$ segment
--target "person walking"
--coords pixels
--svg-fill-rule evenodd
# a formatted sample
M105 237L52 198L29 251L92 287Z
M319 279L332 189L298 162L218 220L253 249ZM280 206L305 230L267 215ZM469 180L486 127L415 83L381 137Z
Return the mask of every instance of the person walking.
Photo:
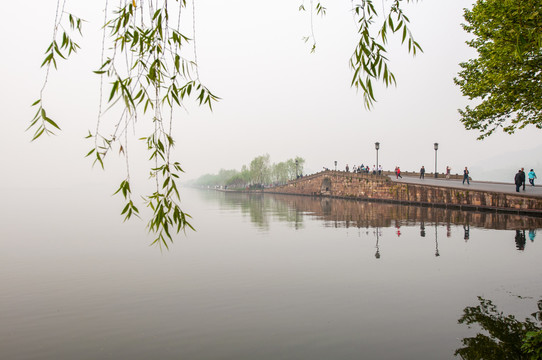
M520 168L516 174L514 178L514 182L516 186L516 192L520 192L520 188L522 184L522 174L524 174Z
M450 179L450 175L451 169L448 165L446 168L446 179L448 180Z
M530 172L528 174L529 184L530 182L531 186L535 186L534 184L534 180L537 178L535 173L533 169L530 169Z
M466 179L468 185L470 185L469 176L469 171L467 167L465 167L464 171L463 180L463 185L465 182Z
M397 168L396 173L398 178L402 178L401 173L400 167L398 165Z
M525 186L526 176L523 166L521 169L522 177L521 175L522 181L523 192L524 190L525 192Z
M424 179L425 169L423 165L420 170L420 179Z
M348 174L349 171L349 167L347 163L345 169Z

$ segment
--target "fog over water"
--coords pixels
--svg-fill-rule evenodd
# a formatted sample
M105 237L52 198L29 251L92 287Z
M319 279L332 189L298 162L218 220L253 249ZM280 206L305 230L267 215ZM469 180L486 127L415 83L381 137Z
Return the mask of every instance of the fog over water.
M450 359L464 337L475 335L477 330L456 323L465 307L477 305L477 295L493 300L500 310L523 319L533 312L542 294L540 220L532 218L293 196L255 196L183 189L183 205L191 213L196 231L177 237L169 252L147 246L153 238L145 233L142 221L121 222L117 214L117 200L103 195L100 188L81 194L64 190L1 192L8 210L3 213L0 229L1 292L0 297L0 356L9 359L109 359L113 358L208 359L238 358L243 359L360 359Z
M145 220L121 221L122 200L111 195L126 176L124 159L112 153L101 170L84 157L94 144L83 138L97 125L100 78L91 72L99 67L103 2L66 1L66 10L86 19L81 51L50 76L43 100L63 131L31 143L32 134L25 131L36 110L30 107L39 95L46 72L39 67L51 38L57 0L5 1L0 31L5 52L0 69L3 119L0 123L3 177L0 183L0 310L0 358L5 359L306 359L450 359L463 338L477 332L456 323L465 307L476 305L478 295L494 300L501 310L523 319L534 311L542 289L540 236L542 227L537 219L300 197L253 196L181 189L182 209L189 213L197 231L179 235L168 251L148 246L154 238L145 231ZM316 54L300 39L310 31L309 15L298 12L299 3L285 0L270 2L208 0L196 3L196 24L192 23L192 1L188 6L183 31L197 42L200 79L222 99L212 113L191 103L174 114L175 157L185 169L181 182L223 169L239 169L258 155L269 153L273 163L300 156L306 159L305 173L314 173L338 160L338 167L373 163L376 141L380 142L379 161L386 169L418 170L422 164L432 172L435 158L433 143L438 142L438 171L449 165L454 173L469 165L473 180L511 181L518 167L541 169L539 132L529 127L512 136L499 133L481 142L460 124L457 109L468 104L452 81L459 70L458 63L474 56L464 43L469 38L461 28L463 7L471 7L473 0L426 0L405 5L413 33L425 51L414 59L392 39L389 57L398 82L397 88L375 88L378 103L372 111L364 110L362 96L349 87L352 75L347 64L356 42L349 1L327 3L328 15L315 21ZM153 192L145 144L136 139L148 135L143 115L130 143L130 172L134 194ZM147 210L138 204L146 220Z

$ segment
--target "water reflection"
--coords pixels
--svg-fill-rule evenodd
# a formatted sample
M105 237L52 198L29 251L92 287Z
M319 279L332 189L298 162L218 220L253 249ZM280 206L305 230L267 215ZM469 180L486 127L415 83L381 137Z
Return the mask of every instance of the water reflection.
M437 208L381 203L362 202L350 200L314 197L300 196L261 194L252 194L229 192L206 191L201 193L203 198L212 201L218 201L223 208L234 209L240 209L242 213L250 216L250 220L261 229L267 229L272 217L284 222L290 223L296 228L302 228L305 217L319 220L327 227L381 228L395 227L397 237L402 236L401 227L419 226L421 238L427 235L426 226L433 226L442 225L446 226L446 236L451 237L451 225L463 226L465 242L470 239L470 227L500 230L516 230L516 241L519 250L525 246L525 232L528 231L530 240L534 241L536 234L536 229L542 228L542 218L508 214L481 212L474 212ZM435 226L435 240L437 236L437 230Z
M375 257L376 259L380 259L381 255L380 256L379 245L379 238L381 234L380 231L382 231L378 228L375 229L376 241L376 250Z
M522 251L525 249L526 239L525 234L525 230L516 230L516 234L515 238L516 246L517 249Z
M436 247L435 253L435 257L436 257L440 256L438 248L438 235L437 231L438 227L436 225L435 227L435 249Z
M250 194L235 192L226 192L211 190L198 192L202 199L213 203L217 201L222 209L239 209L242 214L250 217L250 221L260 229L265 230L269 230L270 222L274 219L291 224L293 228L298 229L303 228L303 215L302 211L298 209L296 201L291 201L287 202L276 199L272 196L261 194Z
M538 310L531 315L532 319L527 317L524 321L517 320L515 316L511 315L504 315L491 300L486 299L482 297L478 297L479 305L464 307L463 314L458 321L459 324L465 324L469 326L476 325L481 331L473 337L462 338L461 342L463 346L455 351L455 355L467 360L492 359L532 359L522 350L522 346L529 332L536 332L542 330L542 300L538 300Z

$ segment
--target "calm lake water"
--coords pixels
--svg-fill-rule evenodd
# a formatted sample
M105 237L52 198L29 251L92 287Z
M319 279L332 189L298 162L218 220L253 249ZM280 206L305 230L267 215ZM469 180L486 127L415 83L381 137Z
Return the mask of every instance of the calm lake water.
M525 217L461 212L424 208L294 196L259 196L187 189L183 191L183 209L191 214L197 231L178 237L168 251L148 246L152 240L139 220L122 223L120 200L98 191L37 190L4 191L0 235L0 358L5 359L401 359L452 359L463 338L475 335L479 329L457 323L465 307L478 305L477 296L492 300L505 313L524 319L534 312L542 293L542 220Z

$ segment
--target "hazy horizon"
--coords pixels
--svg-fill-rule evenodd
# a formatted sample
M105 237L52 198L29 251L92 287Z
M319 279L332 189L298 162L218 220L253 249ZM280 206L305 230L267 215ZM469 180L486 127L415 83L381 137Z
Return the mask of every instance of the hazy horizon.
M537 168L539 130L531 126L510 135L499 132L482 141L475 140L479 134L463 129L457 110L468 103L452 80L460 69L458 64L476 54L464 43L470 37L461 27L463 8L472 6L473 0L427 0L403 5L411 21L411 30L424 51L414 58L399 44L400 38L390 40L389 56L398 87L375 88L377 102L371 112L364 108L362 95L350 87L352 73L347 63L356 43L356 28L349 10L351 2L329 2L325 18L315 17L314 27L317 45L315 54L301 39L310 32L309 14L298 11L299 4L288 1L275 1L271 7L265 2L254 2L211 0L197 4L195 24L200 76L203 83L221 98L212 112L188 102L185 109L174 113L176 146L174 156L184 169L183 181L225 169L239 169L257 156L269 153L274 163L298 156L306 158L306 172L316 172L338 160L338 168L375 162L374 142L380 142L379 162L387 170L399 165L403 170L417 170L423 165L430 171L435 170L433 143L438 142L438 171L442 172L447 164L456 172L468 165L475 180L499 175L499 181L511 178L517 167ZM115 187L125 176L125 160L114 153L105 162L106 171L92 167L92 162L83 157L94 144L84 138L96 125L99 96L99 77L91 72L99 67L102 13L103 4L72 2L65 9L87 20L83 28L82 48L71 60L58 62L59 70L51 72L44 98L50 115L63 129L57 136L42 138L31 144L32 133L24 132L36 109L29 107L38 97L46 69L40 69L44 51L51 39L56 3L52 0L25 2L7 2L6 14L12 14L1 25L5 45L14 55L3 57L1 95L4 100L3 143L5 169L16 175L5 177L2 186L60 186L71 183L89 184L98 183ZM148 177L148 156L143 143L135 139L146 135L144 122L140 120L133 132L134 140L130 144L130 173L133 180L143 184ZM191 16L183 32L192 37ZM21 25L22 12L27 25Z

